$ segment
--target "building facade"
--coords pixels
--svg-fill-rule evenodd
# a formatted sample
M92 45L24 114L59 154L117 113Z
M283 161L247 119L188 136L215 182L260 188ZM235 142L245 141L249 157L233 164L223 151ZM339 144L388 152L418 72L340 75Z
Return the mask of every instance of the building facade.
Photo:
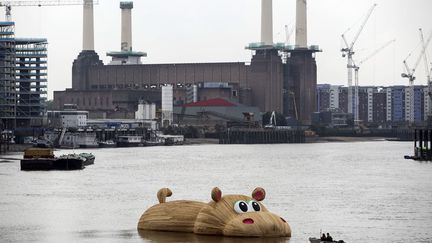
M16 38L14 34L15 22L0 22L0 120L3 128L14 130L18 128L41 127L43 124L43 119L46 113L47 85L47 39L25 38Z
M193 100L202 101L218 98L228 99L247 106L254 106L259 108L261 112L274 111L282 113L286 116L295 117L304 124L310 124L312 112L316 111L316 61L311 50L304 57L300 52L285 61L282 58L281 50L272 48L255 51L250 64L242 63L148 64L126 65L104 65L94 51L83 51L73 63L72 74L72 88L67 90L54 92L54 109L61 109L65 103L77 104L78 109L89 110L91 118L133 118L135 112L140 99L155 104L160 109L162 104L161 95L162 87L169 85L173 87L173 95L174 105L185 104ZM300 75L306 66L313 75ZM194 94L191 99L191 89Z
M367 86L363 87L359 87L359 98L358 103L359 109L359 120L364 123L375 124L413 124L411 123L421 124L428 119L429 102L427 86L416 86L412 87L402 86L392 86L388 87L372 86ZM347 113L347 98L348 88L341 86L334 86L327 84L319 84L317 87L317 102L318 112L322 112L330 110L338 110ZM339 104L337 106L330 104ZM413 98L410 97L412 92Z

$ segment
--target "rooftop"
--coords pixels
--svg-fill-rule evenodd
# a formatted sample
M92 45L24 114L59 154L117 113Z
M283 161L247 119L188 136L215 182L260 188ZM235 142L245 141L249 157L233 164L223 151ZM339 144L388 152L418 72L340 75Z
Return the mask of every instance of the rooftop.
M118 57L123 57L125 58L130 56L141 57L146 57L147 55L147 53L143 52L125 51L121 51L117 52L109 52L108 51L107 56Z

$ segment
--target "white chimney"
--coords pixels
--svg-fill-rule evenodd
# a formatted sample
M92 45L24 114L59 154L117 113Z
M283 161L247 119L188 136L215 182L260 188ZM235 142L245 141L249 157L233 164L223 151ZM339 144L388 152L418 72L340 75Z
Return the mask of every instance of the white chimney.
M121 37L121 50L124 51L132 51L132 14L131 14L133 7L133 2L121 2L120 5L122 18Z
M93 0L84 0L83 11L83 50L93 51L94 49L94 25L93 4Z
M272 5L272 0L262 0L261 17L261 42L265 45L273 45L273 26Z
M296 46L300 48L307 48L307 0L297 0L296 9Z

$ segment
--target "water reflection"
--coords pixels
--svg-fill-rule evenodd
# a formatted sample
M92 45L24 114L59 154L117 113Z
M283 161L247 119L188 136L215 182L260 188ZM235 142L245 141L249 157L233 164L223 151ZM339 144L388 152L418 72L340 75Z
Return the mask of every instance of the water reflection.
M75 232L76 236L81 239L100 239L130 239L137 238L135 229L131 229L131 230L108 231L94 230L89 230L79 231Z
M225 243L283 243L289 243L291 238L250 238L230 237L210 236L198 235L191 233L183 233L167 232L147 231L137 230L142 239L153 242L159 242L163 243L168 242L203 242L216 243L220 242Z

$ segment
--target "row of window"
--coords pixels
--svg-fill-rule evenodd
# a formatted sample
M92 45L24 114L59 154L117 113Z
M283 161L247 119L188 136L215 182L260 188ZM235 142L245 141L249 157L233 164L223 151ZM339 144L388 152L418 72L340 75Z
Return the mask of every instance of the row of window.
M82 107L91 106L105 106L103 105L110 107L111 105L109 97L92 97L82 98L76 97L78 98L71 97L69 103L74 104L75 104L78 106L84 106Z

